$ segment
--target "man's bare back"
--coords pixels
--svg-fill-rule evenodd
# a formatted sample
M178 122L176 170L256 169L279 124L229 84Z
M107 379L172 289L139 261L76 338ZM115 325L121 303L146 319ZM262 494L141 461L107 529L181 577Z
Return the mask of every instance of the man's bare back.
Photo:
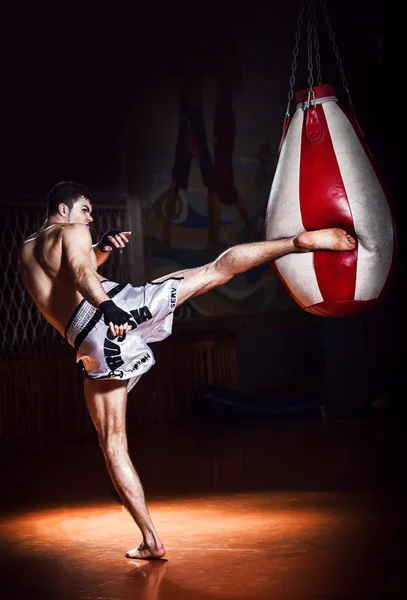
M20 252L19 271L25 286L45 318L63 335L67 324L74 310L83 298L78 290L67 261L64 240L64 235L67 229L70 229L69 236L70 242L72 237L89 238L91 247L91 240L89 231L85 232L86 225L76 224L52 224L38 231L25 240ZM96 276L100 281L104 278L97 273L97 259L92 246L89 251L90 259Z

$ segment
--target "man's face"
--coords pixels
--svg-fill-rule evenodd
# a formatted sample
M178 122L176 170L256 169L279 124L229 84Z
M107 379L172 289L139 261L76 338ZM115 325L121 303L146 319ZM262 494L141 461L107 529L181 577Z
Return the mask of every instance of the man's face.
M68 223L79 223L84 224L90 227L90 223L94 220L91 215L92 209L92 205L90 201L85 197L81 196L74 203L69 213Z

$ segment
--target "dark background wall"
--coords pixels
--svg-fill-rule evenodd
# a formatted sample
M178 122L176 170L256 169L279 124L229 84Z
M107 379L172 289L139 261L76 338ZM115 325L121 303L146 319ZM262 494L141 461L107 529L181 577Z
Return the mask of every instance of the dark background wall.
M57 12L6 7L1 43L2 61L2 147L4 151L1 190L44 191L55 181L67 176L93 184L115 183L120 173L120 152L118 146L129 111L138 114L136 152L140 158L139 173L133 173L133 178L141 177L149 158L150 107L146 101L150 96L160 94L162 81L170 74L180 74L191 61L208 74L215 69L217 53L232 31L239 41L244 62L254 69L264 68L268 75L264 82L265 89L272 83L275 94L270 119L279 123L285 108L294 36L299 2L275 3L250 11L228 3L190 4L139 6L134 14L118 8L69 10ZM387 140L394 144L397 138L395 128L388 128L402 104L401 94L405 92L401 52L401 14L395 0L374 2L345 0L341 2L327 2L344 66L362 123L368 131L378 161L390 162L388 144L385 152L381 142ZM324 69L339 84L330 49L322 49ZM302 68L298 82L299 87L306 82L305 59L303 51Z

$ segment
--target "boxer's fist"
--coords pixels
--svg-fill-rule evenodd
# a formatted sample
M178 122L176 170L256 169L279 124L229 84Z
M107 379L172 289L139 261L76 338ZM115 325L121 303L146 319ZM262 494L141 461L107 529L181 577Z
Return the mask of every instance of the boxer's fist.
M124 248L127 243L129 242L128 237L131 233L130 231L122 232L123 231L113 229L105 232L100 240L97 245L97 248L102 252L109 252L113 250L113 248Z
M114 335L120 335L130 330L132 325L128 325L132 318L130 314L123 310L114 303L113 300L106 300L99 305L99 309L102 313L104 317L104 321Z

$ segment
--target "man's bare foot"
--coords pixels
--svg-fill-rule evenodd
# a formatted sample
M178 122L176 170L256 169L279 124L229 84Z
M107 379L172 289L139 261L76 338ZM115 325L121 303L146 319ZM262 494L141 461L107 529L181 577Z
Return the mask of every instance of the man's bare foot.
M356 245L355 239L343 229L335 228L331 228L312 231L308 231L295 236L293 241L297 250L305 252L321 250L338 251L351 251L355 249Z
M147 560L158 559L165 555L165 549L163 545L153 547L153 548L146 545L143 541L138 548L133 549L126 552L126 558Z

